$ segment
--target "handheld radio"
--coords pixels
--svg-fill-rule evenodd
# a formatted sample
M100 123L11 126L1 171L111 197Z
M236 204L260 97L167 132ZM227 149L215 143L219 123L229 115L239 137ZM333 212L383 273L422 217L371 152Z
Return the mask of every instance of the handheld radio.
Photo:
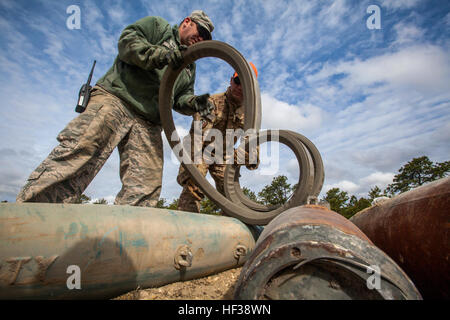
M91 88L90 83L93 73L96 62L96 60L95 59L87 81L80 89L79 94L78 101L77 105L75 109L76 112L80 113L84 112L89 101Z

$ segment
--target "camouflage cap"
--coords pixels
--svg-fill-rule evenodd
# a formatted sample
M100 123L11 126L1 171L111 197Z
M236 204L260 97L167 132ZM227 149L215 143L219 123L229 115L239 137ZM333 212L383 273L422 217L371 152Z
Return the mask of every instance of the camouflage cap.
M206 31L207 40L211 40L212 38L211 34L214 29L214 26L210 18L201 10L195 10L190 14L189 18L196 23L202 28Z

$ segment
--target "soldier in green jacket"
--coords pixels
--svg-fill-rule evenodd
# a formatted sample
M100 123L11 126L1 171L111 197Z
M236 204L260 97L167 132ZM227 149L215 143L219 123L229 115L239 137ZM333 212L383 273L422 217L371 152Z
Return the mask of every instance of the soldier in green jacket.
M120 175L122 187L115 200L115 205L156 206L161 191L163 164L163 150L158 102L158 93L161 79L167 67L178 68L183 62L181 51L199 41L210 40L214 26L209 17L201 10L195 10L178 25L172 26L161 17L146 17L125 28L120 37L118 44L118 54L112 66L91 90L91 97L86 110L68 124L57 136L59 143L29 177L27 182L17 197L17 202L52 202L75 203L117 146L120 157ZM174 110L190 116L196 112L208 115L214 106L206 99L208 95L194 96L195 64L191 63L181 72L174 86Z

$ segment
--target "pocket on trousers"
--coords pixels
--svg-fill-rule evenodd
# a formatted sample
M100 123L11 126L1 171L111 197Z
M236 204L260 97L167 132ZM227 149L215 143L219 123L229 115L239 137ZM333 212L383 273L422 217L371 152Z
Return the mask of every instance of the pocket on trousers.
M101 109L103 107L103 103L90 103L84 112L80 114L74 119L58 134L57 139L60 144L63 148L74 149L78 143L79 139L84 135L97 114Z

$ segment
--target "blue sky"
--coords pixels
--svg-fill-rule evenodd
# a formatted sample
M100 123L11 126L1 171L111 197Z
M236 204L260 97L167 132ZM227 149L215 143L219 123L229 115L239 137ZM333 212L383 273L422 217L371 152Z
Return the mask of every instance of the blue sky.
M325 182L322 194L332 187L338 187L352 194L364 196L372 186L386 187L400 167L413 158L426 155L433 161L445 161L450 159L450 2L438 0L330 1L147 1L1 0L0 5L0 82L0 200L12 201L30 174L56 145L56 136L76 114L74 110L79 88L86 79L93 61L97 60L93 82L100 78L111 65L117 53L117 40L124 27L147 15L161 16L172 24L177 24L193 10L203 9L215 23L214 39L230 43L258 67L263 112L262 128L295 130L312 140L321 152L325 165ZM225 92L233 70L224 62L210 57L197 62L196 94ZM118 154L116 150L85 193L93 198L105 198L112 202L120 187ZM165 140L165 161L162 196L170 200L178 196L181 190L175 180L178 167ZM299 172L293 153L281 146L279 170L273 175L285 174L293 184ZM241 184L258 192L274 176L262 175L261 171L249 172L244 169ZM70 15L66 11L71 4L80 6L81 28L72 30L65 25ZM368 29L366 23L371 15L366 9L371 5L378 5L381 13L381 29ZM187 133L191 119L177 114L175 120L180 133Z

